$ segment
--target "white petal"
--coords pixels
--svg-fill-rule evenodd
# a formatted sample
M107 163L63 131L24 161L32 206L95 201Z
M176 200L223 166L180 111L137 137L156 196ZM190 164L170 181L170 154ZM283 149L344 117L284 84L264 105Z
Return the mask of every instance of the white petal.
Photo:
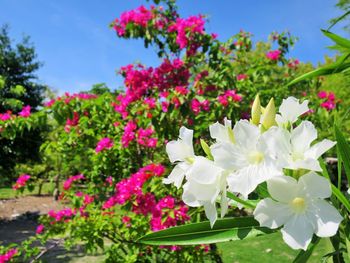
M284 224L285 224L292 214L292 212L289 208L289 206L285 204L279 203L269 198L266 198L259 202L256 207L253 214L255 219L260 223L260 226L264 226L273 229L277 228Z
M293 123L296 121L298 117L309 110L308 105L308 101L306 100L304 101L300 104L298 99L297 99L293 97L288 97L287 99L283 99L283 100L279 109L280 114L281 113L283 120Z
M279 159L285 163L287 163L287 159L291 151L290 133L286 130L278 127L271 127L269 130L264 133L261 137L261 141L264 141L265 145L267 146L270 153L278 159Z
M179 131L179 138L188 145L191 146L192 146L193 136L193 130L187 129L186 127L182 126Z
M215 222L217 219L217 214L215 201L214 203L208 202L207 202L203 203L203 204L206 216L210 222L211 228L213 227Z
M241 120L235 124L234 129L235 142L239 145L244 148L250 149L255 147L260 135L260 129L246 120Z
M314 145L309 149L305 152L305 156L308 157L315 159L317 159L324 153L334 146L337 143L327 139L324 139L324 140Z
M201 184L193 180L188 180L186 184L187 186L187 191L193 195L197 201L207 201L214 202L217 198L220 192L220 191L219 187L215 184Z
M281 230L283 236L283 240L293 249L301 249L306 250L312 238L314 232L314 228L308 218L305 214L296 214L290 218Z
M219 142L223 142L232 143L229 136L228 129L231 129L231 125L229 126L223 125L218 122L217 122L214 124L209 126L210 134L211 137Z
M212 184L217 181L219 176L220 176L223 171L223 169L215 165L214 162L204 157L200 156L196 157L191 169L187 174L188 180L190 179L202 184Z
M229 185L229 189L233 192L238 192L244 196L248 196L252 192L253 192L258 185L263 182L275 176L281 175L281 173L271 167L268 167L264 165L250 165L232 174L232 176L227 177L227 181Z
M267 181L267 185L268 191L273 198L278 201L285 203L289 203L290 201L296 197L297 193L298 184L296 180L293 178L289 176L277 176Z
M163 179L163 183L165 184L169 184L174 183L174 184L178 189L181 185L185 175L185 171L182 169L181 169L179 165L176 165L173 169L169 176L168 177Z
M310 196L312 198L322 198L322 199L330 197L332 192L330 182L324 177L318 175L314 172L310 172L300 177L298 183L300 191L306 195L306 196Z
M340 223L343 219L338 210L334 208L331 204L324 200L318 200L314 202L312 211L309 212L311 212L309 218L313 218L315 226L316 226L315 234L320 237L330 237L336 234L337 231Z
M214 144L211 148L211 152L214 158L214 160L215 164L221 167L221 168L229 170L233 170L241 168L247 165L248 165L248 163L246 159L246 155L243 153L241 148L236 146L236 145L226 143L223 143L219 144Z
M303 121L300 125L293 130L291 134L291 141L293 148L293 152L299 153L303 153L310 148L310 144L317 138L317 131L313 124L311 122L307 121Z
M166 151L168 155L171 162L173 163L177 161L184 161L189 157L193 157L194 155L193 149L192 145L189 145L180 140L176 141L170 141L166 146Z
M313 171L322 171L322 169L320 165L318 160L316 159L306 158L308 159L297 160L293 162L290 162L287 168L294 169L294 170L299 169L303 169Z
M197 207L201 206L201 204L196 198L188 189L189 183L185 183L183 186L183 190L182 199L185 204L191 207Z

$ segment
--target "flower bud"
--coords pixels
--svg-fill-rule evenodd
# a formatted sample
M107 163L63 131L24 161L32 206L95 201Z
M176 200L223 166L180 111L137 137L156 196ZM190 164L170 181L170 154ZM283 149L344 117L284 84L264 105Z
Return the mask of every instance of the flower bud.
M260 101L259 94L257 94L254 101L252 106L251 117L251 123L255 125L259 125L261 113L261 106Z
M271 98L269 102L264 111L262 122L262 127L264 130L268 130L271 127L276 125L275 116L276 118L276 110L273 97Z

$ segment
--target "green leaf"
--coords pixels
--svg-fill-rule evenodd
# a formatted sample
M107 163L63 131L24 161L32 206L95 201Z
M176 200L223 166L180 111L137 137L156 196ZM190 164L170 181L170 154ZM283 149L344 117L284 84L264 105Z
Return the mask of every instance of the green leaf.
M349 213L350 211L350 203L340 190L332 184L331 185L333 194L337 197L337 198L344 206L348 211Z
M241 217L237 218L226 218L217 220L212 229L211 229L209 221L198 223L194 223L170 228L143 236L138 241L145 244L154 245L185 245L208 244L250 238L274 232L275 231L264 227L260 227L258 222L252 217Z
M320 240L320 238L316 236L314 236L312 240L310 245L308 247L306 251L303 250L302 249L294 260L293 263L303 263L307 262L310 257L311 256L314 249L316 247Z
M231 192L227 192L227 197L243 205L244 207L254 209L256 206L255 202L251 200L243 200L238 197L232 193Z
M347 142L344 136L337 126L335 125L334 127L335 135L337 142L337 152L339 152L341 161L342 161L347 179L348 183L350 182L350 146Z
M350 67L350 62L345 63L338 61L328 66L322 67L312 71L304 74L296 78L286 85L289 86L295 84L303 80L315 77L320 76L328 75L342 72Z
M326 36L332 40L337 44L342 47L347 48L345 49L350 49L350 42L349 40L342 37L338 35L331 32L325 30L321 30L325 36Z

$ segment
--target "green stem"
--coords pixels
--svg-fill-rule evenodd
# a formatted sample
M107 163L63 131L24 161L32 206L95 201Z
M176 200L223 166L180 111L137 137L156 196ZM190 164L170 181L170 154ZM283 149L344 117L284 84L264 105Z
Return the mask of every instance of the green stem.
M241 204L246 207L255 209L256 206L253 204L247 201L245 201L241 199L233 194L229 192L227 192L227 197Z

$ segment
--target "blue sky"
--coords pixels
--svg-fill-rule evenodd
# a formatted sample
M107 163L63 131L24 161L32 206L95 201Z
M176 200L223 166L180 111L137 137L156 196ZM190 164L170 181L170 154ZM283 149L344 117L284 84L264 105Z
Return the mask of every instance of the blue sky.
M142 4L147 5L147 1L135 0L99 0L0 0L0 25L6 23L10 24L10 36L15 40L20 40L22 35L29 35L37 50L38 58L44 65L37 74L41 82L48 85L60 93L67 91L72 92L89 89L95 83L105 82L110 88L114 89L121 85L121 79L116 76L116 71L122 66L139 60L146 65L154 66L160 63L152 48L146 50L141 41L119 40L109 26L110 22L120 15L123 11L135 8ZM178 0L179 9L182 16L196 15L200 13L209 15L210 22L206 27L207 31L218 33L220 40L225 40L242 29L253 33L255 40L266 40L270 32L288 30L300 39L291 54L292 57L296 57L303 61L310 61L315 64L319 61L323 61L323 57L331 52L325 48L331 43L320 33L320 28L326 28L329 20L342 13L334 7L336 0ZM338 29L338 33L345 33Z

